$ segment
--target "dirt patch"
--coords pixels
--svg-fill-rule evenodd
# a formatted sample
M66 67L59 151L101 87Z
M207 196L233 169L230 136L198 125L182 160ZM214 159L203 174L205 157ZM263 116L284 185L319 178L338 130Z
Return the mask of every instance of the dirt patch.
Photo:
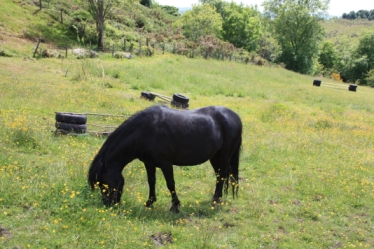
M277 201L273 200L269 200L268 203L271 205L277 205Z
M226 221L223 225L223 227L228 228L234 227L235 225L231 223L227 222Z
M150 236L150 237L154 242L157 245L164 245L173 243L173 241L172 234L170 232L162 233L160 232L155 234Z
M292 204L298 206L302 205L300 204L302 203L298 200L296 199L292 201Z
M11 235L10 231L3 227L0 227L0 237L10 237Z

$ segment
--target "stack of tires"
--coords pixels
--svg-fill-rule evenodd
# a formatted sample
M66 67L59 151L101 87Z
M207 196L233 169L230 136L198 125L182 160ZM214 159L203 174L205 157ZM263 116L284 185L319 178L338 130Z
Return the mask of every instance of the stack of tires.
M175 93L177 94L173 94L173 99L171 101L171 105L176 107L178 108L187 109L189 106L189 98L183 95L179 94Z
M87 116L82 114L78 114L66 113L56 112L56 122L55 127L57 128L56 133L59 134L65 135L70 134L82 134L86 133L87 128L86 124L87 120Z

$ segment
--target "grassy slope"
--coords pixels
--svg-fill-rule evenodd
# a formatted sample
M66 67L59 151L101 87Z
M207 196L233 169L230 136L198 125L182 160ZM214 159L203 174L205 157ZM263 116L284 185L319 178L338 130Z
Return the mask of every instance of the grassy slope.
M374 188L372 172L374 165L374 108L373 89L360 87L356 93L347 91L347 84L341 89L324 86L317 88L312 86L312 78L292 73L280 68L257 67L227 62L195 60L167 55L118 61L108 58L92 60L63 60L47 59L32 61L19 58L0 58L1 89L0 96L0 121L3 125L0 143L0 224L2 231L0 242L3 247L62 248L122 248L157 247L155 240L162 241L160 234L171 234L174 243L167 244L167 248L318 248L358 246L368 247L373 244ZM54 111L94 112L120 114L130 114L153 104L138 97L143 90L152 91L167 95L177 92L190 96L191 109L209 105L224 105L238 112L244 123L243 146L240 170L240 199L225 198L227 203L221 209L211 209L209 202L212 194L214 183L213 171L209 165L175 169L177 188L182 203L181 214L173 215L168 212L170 199L162 174L158 172L158 201L153 209L147 210L142 206L148 194L145 169L140 162L135 161L126 167L123 173L126 180L123 204L113 209L102 208L98 193L91 193L86 184L86 174L90 161L104 140L90 136L80 137L55 137L50 134L54 127ZM101 122L116 125L122 120L89 117L89 129L96 129L90 124ZM102 68L106 74L102 78Z
M326 31L326 36L328 40L334 43L339 43L339 42L347 40L354 43L359 41L357 38L361 35L362 31L369 28L374 26L374 22L366 20L356 20L336 19L333 19L322 22L322 24Z
M0 0L2 8L0 8L0 51L4 50L8 54L14 56L20 56L31 57L34 51L37 41L39 37L43 38L43 42L47 42L40 45L44 48L48 48L50 46L46 43L64 44L67 42L71 43L76 41L76 35L68 29L68 23L61 24L49 15L47 10L44 9L40 11L36 6L32 6L21 1Z

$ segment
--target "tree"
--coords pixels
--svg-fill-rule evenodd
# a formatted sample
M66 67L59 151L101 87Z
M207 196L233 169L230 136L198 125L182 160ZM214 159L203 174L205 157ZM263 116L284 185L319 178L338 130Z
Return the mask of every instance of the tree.
M374 69L374 29L364 32L360 38L359 43L357 48L354 52L351 60L346 63L343 71L343 75L348 81L355 82L359 80L360 84L367 84L368 73Z
M348 15L348 19L353 20L355 20L357 17L356 13L354 12L356 11L351 11Z
M103 50L104 46L104 36L105 26L104 24L107 17L112 13L113 13L114 8L119 7L125 3L124 1L128 1L126 2L128 3L132 3L132 0L125 0L123 1L119 0L87 0L89 5L88 10L91 15L96 22L96 27L97 31L98 39L97 45L99 50Z
M372 87L374 87L374 69L371 69L366 75L365 82L366 80L366 84Z
M181 27L183 32L184 36L190 39L196 43L201 36L219 36L220 32L222 28L222 18L210 4L200 4L196 5L193 5L192 9L183 13L180 19L176 22L174 26Z
M178 16L180 15L179 13L179 9L177 7L165 5L162 5L161 8L163 11L169 14L174 16Z
M224 18L224 16L223 11L225 6L229 4L229 3L223 0L199 0L200 3L205 4L210 4L215 7L216 11L220 14L221 14L222 18Z
M258 10L251 7L244 7L243 5L239 5L233 2L230 3L223 8L222 38L226 41L231 43L238 48L243 48L249 51L256 50L257 46L257 41L260 36L260 32L261 28L260 24L261 22L260 12Z
M152 0L140 0L140 4L147 7L151 7L152 3Z
M318 53L319 43L323 40L324 30L319 21L327 15L326 11L328 7L329 0L267 0L262 4L264 5L265 15L269 24L268 26L281 47L282 51L278 60L286 64L287 69L306 74L312 72L313 64Z
M319 56L318 60L321 65L323 65L324 69L332 69L335 65L337 61L338 57L338 55L333 43L326 41L328 42L324 42L321 47Z
M280 51L280 48L277 42L270 34L265 32L261 36L258 40L258 48L256 52L263 58L267 60L268 61L274 62L279 55Z
M358 57L366 56L368 60L368 63L369 69L374 69L374 29L372 29L364 32L359 40L359 43L357 49L357 53Z

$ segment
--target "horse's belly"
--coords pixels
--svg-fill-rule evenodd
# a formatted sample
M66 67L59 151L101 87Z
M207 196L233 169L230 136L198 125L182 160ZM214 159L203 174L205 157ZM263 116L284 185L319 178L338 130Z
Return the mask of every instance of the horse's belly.
M198 149L194 149L186 150L186 149L178 151L177 152L174 157L173 164L179 166L189 166L201 164L213 157L216 151L212 148L210 149L204 148L206 149L200 149L196 148Z

